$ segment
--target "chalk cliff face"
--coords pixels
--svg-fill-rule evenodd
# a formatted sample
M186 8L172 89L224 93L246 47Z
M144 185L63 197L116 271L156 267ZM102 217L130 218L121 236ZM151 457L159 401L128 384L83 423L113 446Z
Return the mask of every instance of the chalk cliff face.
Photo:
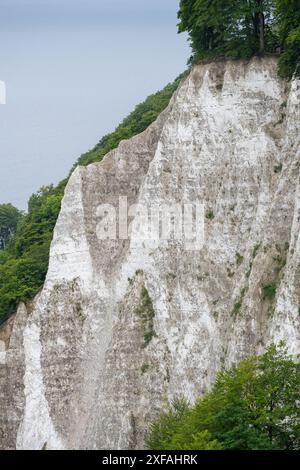
M20 305L17 313L1 330L0 335L6 351L1 351L0 378L0 447L5 448L32 449L125 449L142 447L147 423L155 417L164 403L176 395L184 395L192 401L207 389L222 366L228 366L245 356L261 352L268 343L285 340L291 353L300 353L299 309L300 305L300 193L299 178L300 156L300 81L286 84L278 79L276 58L248 62L226 61L196 66L180 86L167 109L152 126L141 135L124 142L101 162L75 171L67 186L51 249L49 270L45 286L30 306ZM205 240L202 249L188 249L180 243L140 240L144 227L138 214L131 218L131 235L128 240L99 240L99 224L103 203L118 207L120 197L128 197L128 205L139 204L143 207L193 201L205 204Z

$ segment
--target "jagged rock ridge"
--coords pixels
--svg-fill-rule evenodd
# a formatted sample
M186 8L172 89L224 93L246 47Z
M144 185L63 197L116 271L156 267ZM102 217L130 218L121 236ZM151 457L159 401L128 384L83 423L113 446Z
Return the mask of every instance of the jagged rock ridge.
M293 354L300 351L299 315L300 299L300 240L299 235L300 213L299 173L300 159L300 83L296 80L289 84L278 80L276 58L254 59L249 62L223 61L196 66L182 83L165 112L143 134L124 142L101 162L75 171L67 186L51 249L49 270L44 287L31 306L20 305L17 314L1 330L0 339L4 338L6 352L1 352L0 377L0 413L1 427L0 444L1 448L38 449L46 448L107 449L142 448L147 424L158 412L164 402L181 393L192 401L207 389L222 366L229 365L250 354L261 352L266 344L284 339ZM98 241L99 204L118 205L120 196L127 196L129 204L149 205L192 200L206 202L205 245L201 251L183 250L182 246L160 242L156 246L139 240L140 228L137 215L133 220L130 240ZM143 307L155 314L148 321L147 342L141 314Z

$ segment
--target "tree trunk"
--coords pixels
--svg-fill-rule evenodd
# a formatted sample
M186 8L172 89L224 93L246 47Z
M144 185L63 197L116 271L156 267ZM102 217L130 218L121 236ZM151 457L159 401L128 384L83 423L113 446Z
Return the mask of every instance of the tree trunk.
M260 12L259 15L259 33L260 49L260 53L264 53L265 47L265 20L263 12Z
M259 51L262 55L263 54L265 49L265 27L264 4L264 0L256 0L256 4L257 8L254 17L254 30L257 37L259 41Z
M213 47L213 31L210 27L209 31L208 35L209 34L208 46L210 52L211 51Z

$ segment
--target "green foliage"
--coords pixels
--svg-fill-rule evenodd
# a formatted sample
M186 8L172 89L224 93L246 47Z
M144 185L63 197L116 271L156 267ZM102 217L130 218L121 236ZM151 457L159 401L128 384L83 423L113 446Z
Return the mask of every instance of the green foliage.
M238 266L239 266L243 263L244 259L244 258L241 254L237 252L236 255L236 261Z
M282 163L279 164L274 167L274 173L277 174L281 173L282 171L283 166Z
M19 222L22 217L22 212L20 211L11 204L1 204L0 207L0 250L5 249L9 241L16 231L17 226Z
M59 213L62 199L67 180L66 178L56 187L51 186L42 188L30 198L28 205L28 212L22 219L20 212L11 205L0 206L0 247L2 246L1 237L5 236L5 244L7 244L7 225L10 234L16 233L4 251L0 250L0 320L15 311L18 301L27 301L35 295L44 282L48 267L49 255L49 250L53 234L54 227ZM77 163L84 166L101 160L109 151L117 147L121 140L130 138L146 129L168 105L172 95L177 88L183 76L183 74L161 91L150 96L131 113L114 132L102 138L98 145L91 151L81 156ZM145 341L150 342L152 332L148 331Z
M263 287L263 296L264 300L268 300L272 301L274 299L276 295L277 287L275 283L271 283L264 286Z
M282 77L292 78L293 74L300 76L300 0L276 0L276 14L278 19L277 24L280 38L281 46L283 50L283 54L281 56L279 64L279 72Z
M17 303L31 298L36 293L43 283L45 278L48 266L49 250L53 231L60 208L60 205L63 192L63 185L56 188L51 187L45 187L31 197L28 207L28 214L19 220L15 236L11 240L3 255L0 259L0 317L12 313L16 308Z
M243 288L240 293L240 296L238 302L236 302L233 309L231 313L231 316L235 319L237 318L240 313L241 310L243 305L245 295L247 291L247 288Z
M285 47L284 52L280 60L279 68L280 74L284 77L288 78L292 78L294 74L298 77L300 77L300 27L299 27L292 30L288 35L285 43Z
M175 398L173 402L162 412L159 419L155 422L151 423L148 436L146 440L146 444L149 449L156 450L168 450L173 437L179 430L182 422L189 412L189 406L187 402L184 398L180 397L179 398Z
M206 218L209 220L213 220L215 217L214 213L212 212L214 211L209 211L208 213L207 211Z
M141 294L140 304L136 310L136 313L140 319L141 325L143 332L144 339L144 343L143 347L147 347L150 342L155 335L154 326L154 322L155 312L153 306L153 304L147 289L143 286Z
M143 375L147 373L151 367L152 366L148 363L143 363L141 369L141 374Z
M300 76L300 0L234 0L181 0L178 14L179 22L179 32L188 32L190 38L193 54L191 61L196 62L201 59L209 59L218 57L241 58L247 59L257 54L282 52L279 64L279 72L282 77L291 78L295 72Z
M193 434L185 439L183 433L179 433L176 438L173 439L169 450L175 449L182 450L199 450L197 449L206 450L222 450L223 448L221 444L218 440L212 438L212 435L207 431L203 431Z
M242 306L242 302L240 301L236 303L235 304L231 314L232 317L236 318L239 314L241 310Z
M273 52L278 44L276 35L272 27L274 20L273 12L274 8L274 2L270 0L225 0L181 0L179 12L179 32L188 31L190 38L194 60L224 56L234 58L250 58L254 53Z
M300 365L293 360L287 353L282 343L278 346L270 346L264 355L257 357L251 357L240 362L237 366L230 370L221 372L218 376L211 392L207 394L192 407L181 401L182 406L172 406L162 413L159 419L150 426L150 431L146 443L150 449L174 450L181 449L185 450L214 448L249 450L268 450L272 449L293 450L300 450L300 410L299 406L300 386Z

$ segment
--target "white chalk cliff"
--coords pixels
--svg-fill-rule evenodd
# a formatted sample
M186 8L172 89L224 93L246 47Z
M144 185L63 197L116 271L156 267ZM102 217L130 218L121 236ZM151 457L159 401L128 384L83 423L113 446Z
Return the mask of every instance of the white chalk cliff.
M0 331L7 350L1 352L0 377L0 447L26 449L130 449L143 447L145 431L164 403L179 394L193 400L207 389L223 365L228 366L248 355L262 352L267 344L284 340L292 354L300 353L300 185L300 81L284 82L277 77L277 60L273 57L246 61L222 61L196 66L182 83L165 111L144 133L122 143L100 163L76 169L67 186L51 249L49 269L45 285L31 305L20 305L18 311ZM195 201L205 204L205 242L202 250L187 250L180 244L163 241L156 244L140 241L139 217L133 217L130 240L102 241L97 236L100 204L118 205L120 196L127 196L129 205L136 203L146 206Z

